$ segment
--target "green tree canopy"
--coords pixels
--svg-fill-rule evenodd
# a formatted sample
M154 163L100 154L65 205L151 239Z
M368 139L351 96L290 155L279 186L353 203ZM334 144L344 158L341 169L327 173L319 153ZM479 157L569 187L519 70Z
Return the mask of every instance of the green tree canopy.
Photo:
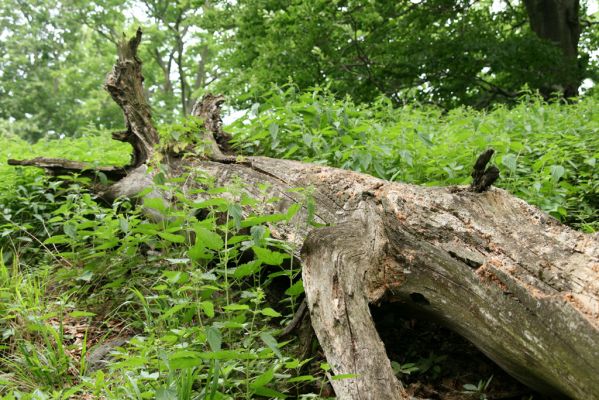
M215 29L228 30L223 42L229 43L230 51L221 53L219 64L229 72L220 85L238 95L267 89L272 81L281 84L291 79L301 88L326 85L340 95L348 94L358 101L369 102L383 94L398 102L417 100L450 108L460 104L485 106L493 102L513 99L524 85L534 89L559 89L567 82L579 82L590 74L586 50L582 49L575 63L565 60L559 47L531 31L528 12L523 4L513 6L507 0L501 8L494 7L491 1L446 0L398 1L305 0L301 1L277 0L244 0L236 2L226 2Z

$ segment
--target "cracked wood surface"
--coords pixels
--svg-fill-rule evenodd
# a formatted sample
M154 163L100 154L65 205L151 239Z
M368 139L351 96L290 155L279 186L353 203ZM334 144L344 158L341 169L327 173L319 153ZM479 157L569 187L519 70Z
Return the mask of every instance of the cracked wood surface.
M302 256L304 285L313 325L334 374L357 374L352 378L331 381L338 397L344 399L408 398L393 373L369 313L368 305L383 302L402 302L410 305L464 336L508 372L527 385L558 398L590 399L599 397L596 373L599 367L599 235L588 235L568 228L535 208L499 189L493 189L481 194L454 188L431 188L388 182L355 172L297 162L249 156L239 163L198 160L187 160L193 171L213 175L220 186L241 180L250 196L265 196L258 190L259 184L269 183L268 196L280 197L279 204L267 205L267 212L281 212L294 202L303 203L303 195L291 189L309 188L316 204L316 221L329 227L313 229L306 223L307 214L305 209L297 217L302 223L271 227L274 236L303 248Z

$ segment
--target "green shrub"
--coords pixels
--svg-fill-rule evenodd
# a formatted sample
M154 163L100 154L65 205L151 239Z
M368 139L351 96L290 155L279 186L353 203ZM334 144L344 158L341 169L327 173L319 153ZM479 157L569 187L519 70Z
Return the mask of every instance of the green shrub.
M249 112L228 128L235 136L236 147L240 152L319 163L364 172L385 179L425 185L469 184L471 168L478 154L490 146L496 150L495 160L502 172L497 185L535 205L562 221L588 231L598 230L599 170L596 166L599 152L599 100L588 97L575 104L546 103L536 96L526 94L515 108L500 107L487 112L458 107L446 113L436 107L415 105L395 109L389 100L384 98L369 106L357 105L350 100L338 101L325 90L317 89L312 92L300 93L292 86L273 89L262 104L255 104Z

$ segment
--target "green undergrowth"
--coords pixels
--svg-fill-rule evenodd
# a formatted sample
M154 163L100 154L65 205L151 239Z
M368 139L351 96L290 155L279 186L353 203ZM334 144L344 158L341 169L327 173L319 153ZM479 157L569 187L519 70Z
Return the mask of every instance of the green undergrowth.
M291 224L300 206L296 204L281 214L265 215L263 209L278 198L249 199L238 187L215 188L208 178L193 174L167 181L159 172L154 188L173 200L169 205L158 198L146 197L141 205L122 198L107 207L85 189L86 179L49 182L37 177L34 184L24 185L29 202L22 207L4 208L0 229L2 249L0 268L0 394L5 399L59 399L84 398L133 399L232 399L301 397L314 399L318 394L306 394L321 379L322 369L313 375L306 370L306 361L293 356L293 343L277 340L278 333L297 308L302 289L298 265L293 263L293 247L272 238L267 224ZM108 357L98 359L98 349L109 344ZM271 283L275 281L285 292L271 293ZM182 182L193 183L184 196L179 186Z
M59 157L108 165L126 164L131 149L101 133L74 139L46 140L31 145L5 132L0 134L0 247L0 397L7 399L224 399L300 397L318 399L327 367L317 359L299 359L295 341L281 341L277 336L295 311L303 291L293 247L271 237L268 225L294 224L298 204L280 214L266 215L265 206L276 198L250 198L243 194L242 183L227 188L215 187L208 177L190 173L171 181L159 172L154 185L173 201L169 205L157 199L120 199L108 206L87 190L88 179L65 177L50 180L34 169L5 166L8 158ZM446 113L424 105L394 108L384 99L368 107L334 99L322 91L301 94L290 87L277 91L230 127L240 152L315 162L361 171L390 180L429 185L467 184L472 163L481 151L492 146L497 152L494 162L503 170L498 185L538 206L562 221L589 232L598 230L597 213L599 176L595 165L599 152L597 100L589 98L572 105L548 104L531 95L514 109L500 108L485 113L463 108ZM161 128L162 137L177 139L196 120ZM398 375L414 372L410 363L398 366ZM194 182L184 195L179 185Z
M97 132L90 132L78 138L44 139L32 144L5 130L0 127L0 204L4 201L12 201L18 194L19 187L29 182L37 176L41 176L41 170L34 168L16 168L7 165L7 159L27 159L36 157L57 158L65 158L77 161L88 162L92 165L124 165L129 161L132 147L128 144L112 140L108 131Z
M385 97L368 106L356 105L350 100L338 101L323 89L301 94L292 86L273 89L261 104L255 104L249 112L228 128L234 133L237 149L241 152L320 163L367 173L388 180L427 185L469 184L472 165L478 154L490 147L496 150L494 161L502 171L497 185L539 207L561 221L588 232L599 231L599 167L599 100L589 97L574 104L548 103L533 95L524 95L519 105L513 108L499 106L487 112L462 107L446 112L432 106L412 105L396 108Z

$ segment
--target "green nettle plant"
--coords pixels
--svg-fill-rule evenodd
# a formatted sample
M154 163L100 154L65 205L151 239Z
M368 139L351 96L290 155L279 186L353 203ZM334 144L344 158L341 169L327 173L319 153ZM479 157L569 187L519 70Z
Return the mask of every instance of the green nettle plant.
M302 291L298 265L293 263L293 249L286 243L273 239L267 224L288 224L300 207L293 206L283 214L262 215L264 205L277 199L251 199L239 189L214 187L207 178L189 175L170 180L159 172L154 190L160 190L173 200L169 205L157 198L148 197L136 203L121 198L108 207L81 187L81 179L51 183L38 179L23 185L21 197L28 207L16 202L4 206L2 262L0 266L0 371L0 394L8 398L65 398L89 395L118 399L129 398L193 399L252 398L259 396L282 398L306 383L320 378L303 373L305 362L292 356L292 343L276 341L277 333L295 310ZM290 287L280 302L269 304L267 300L270 282L282 276ZM110 349L109 362L98 368L96 349L116 338L120 344ZM185 195L178 186L182 181L195 182Z
M494 161L500 167L501 175L497 185L539 207L561 221L588 232L599 230L599 170L596 166L599 155L599 115L596 98L588 97L573 105L545 102L537 95L525 94L519 105L511 109L499 106L485 113L467 108L457 108L445 113L436 107L415 105L395 108L389 99L382 97L371 105L357 105L349 99L338 100L325 89L316 89L311 92L300 92L292 85L272 88L261 104L257 103L228 129L234 133L236 146L239 152L319 163L363 172L388 180L427 185L469 184L471 163L481 151L490 147L496 150Z

